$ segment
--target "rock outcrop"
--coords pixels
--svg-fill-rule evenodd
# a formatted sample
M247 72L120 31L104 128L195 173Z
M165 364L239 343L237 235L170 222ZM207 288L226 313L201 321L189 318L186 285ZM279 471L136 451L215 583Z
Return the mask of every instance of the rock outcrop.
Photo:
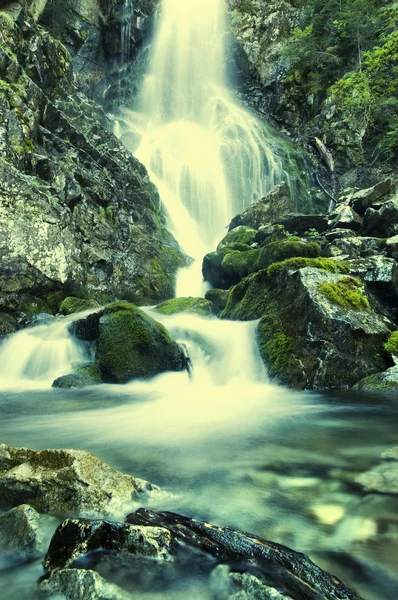
M157 302L173 296L175 271L186 262L174 239L166 230L157 191L149 180L146 170L109 131L109 122L101 109L80 92L74 83L70 55L62 44L40 28L26 14L16 23L3 17L0 38L0 175L2 183L0 199L0 247L1 257L0 280L0 310L13 316L56 311L66 295L94 299L102 303L120 297L140 303Z

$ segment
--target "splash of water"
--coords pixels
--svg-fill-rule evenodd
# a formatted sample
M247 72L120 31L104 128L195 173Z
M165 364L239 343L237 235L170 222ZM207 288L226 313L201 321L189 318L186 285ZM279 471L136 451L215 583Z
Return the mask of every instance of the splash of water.
M228 88L225 65L226 41L226 0L163 0L151 52L150 69L144 80L138 102L139 110L123 109L122 116L132 135L141 141L134 153L147 167L151 177L158 188L168 217L169 227L185 252L197 259L213 248L233 216L261 197L279 181L289 179L278 153L274 136L252 113L238 105ZM191 282L177 288L177 295L192 293L192 289L185 289Z

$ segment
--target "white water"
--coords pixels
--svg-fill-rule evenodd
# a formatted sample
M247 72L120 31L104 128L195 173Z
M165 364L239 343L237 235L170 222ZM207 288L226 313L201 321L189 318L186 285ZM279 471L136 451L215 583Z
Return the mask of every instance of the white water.
M132 26L133 0L123 0L122 8L121 25L121 65L128 63L130 56L131 30Z
M82 345L74 337L69 334L68 329L71 319L63 318L52 323L22 330L6 339L0 347L0 387L4 389L9 388L20 388L24 389L41 388L48 388L57 377L71 373L75 365L83 362L87 362L88 358Z
M226 227L233 216L260 198L279 181L289 179L277 155L275 140L268 129L251 113L237 104L227 86L225 63L226 15L225 0L163 0L156 28L157 32L151 49L150 68L144 80L138 104L138 112L125 108L121 115L125 127L141 141L134 153L147 167L152 180L157 185L168 219L169 227L186 253L200 261L224 235ZM176 289L177 296L202 294L200 268L196 265L191 276L184 273ZM115 129L117 135L125 133L117 122Z

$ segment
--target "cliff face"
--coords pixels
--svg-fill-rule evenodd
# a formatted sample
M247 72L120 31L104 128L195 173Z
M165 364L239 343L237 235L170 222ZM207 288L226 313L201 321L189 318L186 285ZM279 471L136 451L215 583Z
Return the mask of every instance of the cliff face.
M120 297L139 303L152 302L173 296L175 270L185 262L176 242L165 228L157 190L150 182L145 168L129 154L108 129L109 123L101 108L86 97L75 85L70 55L63 45L38 26L27 11L23 9L16 23L1 12L0 55L0 168L1 176L0 213L0 312L20 315L56 310L63 296L73 294L104 301Z

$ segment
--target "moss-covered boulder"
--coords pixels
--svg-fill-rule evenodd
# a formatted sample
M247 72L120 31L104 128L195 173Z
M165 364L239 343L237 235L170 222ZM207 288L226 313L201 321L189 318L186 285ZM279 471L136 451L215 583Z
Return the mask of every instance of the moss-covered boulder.
M298 238L291 239L287 239L266 244L259 253L256 264L257 270L266 268L273 263L282 261L294 257L299 257L316 258L320 256L321 252L320 246L315 242L305 242Z
M354 385L358 380L384 369L388 366L383 357L383 345L389 334L389 321L372 311L362 283L345 275L307 267L295 269L280 269L270 278L273 283L269 285L265 311L257 328L257 339L261 355L272 377L293 387L315 389L339 388Z
M262 270L244 279L229 290L227 300L226 306L219 315L220 318L248 321L258 319L266 312L269 301L269 295L268 290L269 282L269 278L266 270Z
M78 298L69 296L64 299L61 304L59 308L59 313L62 315L68 315L80 312L91 309L100 308L99 303L94 300Z
M255 241L258 233L256 229L242 225L235 228L226 235L217 246L217 251L227 248L231 250L237 250L248 249Z
M193 313L202 316L208 316L212 314L212 303L208 300L204 298L184 297L182 298L176 298L168 300L156 306L156 311L164 315L171 315L183 312Z
M372 392L381 392L385 393L398 394L398 366L394 366L384 371L365 378L355 385L353 389L361 391Z
M166 371L180 371L186 367L186 360L181 349L168 333L166 328L132 304L119 302L108 306L99 314L99 322L96 358L102 381L113 383L124 383L132 379L140 378L147 379Z
M227 303L228 297L228 291L216 288L212 288L205 293L205 297L212 305L212 311L217 314L224 309Z

